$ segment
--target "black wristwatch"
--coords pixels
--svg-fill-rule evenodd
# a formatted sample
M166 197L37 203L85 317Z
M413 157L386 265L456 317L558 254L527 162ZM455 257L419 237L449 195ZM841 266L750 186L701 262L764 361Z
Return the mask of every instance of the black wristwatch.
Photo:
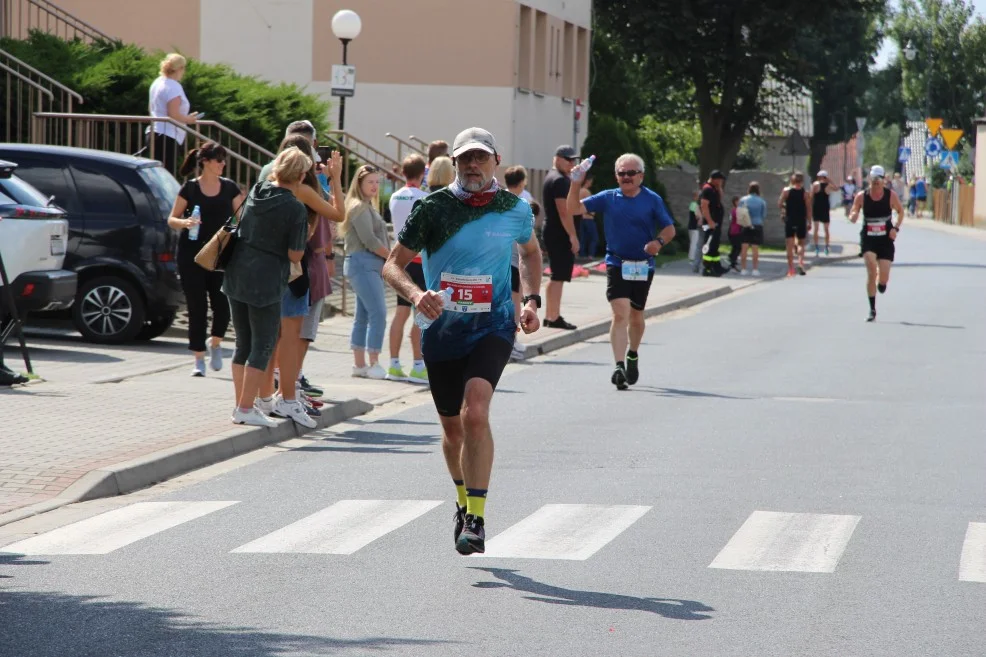
M667 244L666 243L659 235L656 239L656 240L662 247Z
M535 294L531 295L527 295L522 298L522 302L525 306L531 300L535 301L537 307L539 310L542 306L542 299L540 295Z

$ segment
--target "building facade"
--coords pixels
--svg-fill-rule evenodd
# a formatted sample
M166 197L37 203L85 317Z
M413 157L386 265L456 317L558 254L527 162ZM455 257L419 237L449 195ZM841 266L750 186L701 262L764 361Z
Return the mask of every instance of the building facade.
M583 108L580 122L575 121L576 99L588 100L592 0L255 0L172 0L165 6L149 0L58 0L58 5L108 34L152 50L176 51L212 63L226 63L239 72L272 81L294 83L334 101L329 123L335 128L338 104L330 95L332 65L342 63L342 46L331 30L331 18L340 9L353 9L362 19L362 33L348 45L348 64L356 66L356 94L346 101L345 130L386 154L396 156L396 143L385 134L451 141L459 130L472 126L486 127L496 136L504 164L521 164L533 169L547 169L558 144L582 144L587 126L588 107Z

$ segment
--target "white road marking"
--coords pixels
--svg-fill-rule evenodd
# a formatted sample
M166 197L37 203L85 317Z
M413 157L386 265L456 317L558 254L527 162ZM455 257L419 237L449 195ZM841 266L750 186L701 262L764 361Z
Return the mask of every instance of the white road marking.
M640 519L652 507L648 506L615 505L550 504L542 507L536 512L487 541L485 554L481 557L580 560L587 559Z
M821 572L830 573L834 571L859 521L861 516L754 511L708 567L724 569L811 572Z
M420 500L342 500L324 509L233 550L234 553L299 553L348 555L390 532L395 530L440 505L440 501Z
M147 537L238 503L234 501L172 501L168 502L141 502L103 513L3 547L0 551L30 555L81 555L106 554Z
M959 580L964 581L986 583L986 523L970 522L966 534L962 549L959 570Z

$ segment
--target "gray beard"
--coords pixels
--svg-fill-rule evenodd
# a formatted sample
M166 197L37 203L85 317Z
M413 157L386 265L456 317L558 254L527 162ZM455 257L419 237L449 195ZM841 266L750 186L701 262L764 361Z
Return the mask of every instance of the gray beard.
M480 192L489 186L490 181L484 178L481 182L466 182L461 176L457 176L458 181L461 188L471 193Z

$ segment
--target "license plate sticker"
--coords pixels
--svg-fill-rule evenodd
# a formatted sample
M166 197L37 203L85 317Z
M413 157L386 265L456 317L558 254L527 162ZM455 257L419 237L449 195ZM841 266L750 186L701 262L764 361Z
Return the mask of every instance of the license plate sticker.
M622 261L621 274L624 281L647 281L649 273L649 263L646 261Z
M441 289L452 289L451 303L444 308L450 312L466 313L473 313L490 312L492 307L493 291L492 275L456 275L443 272L441 276Z

